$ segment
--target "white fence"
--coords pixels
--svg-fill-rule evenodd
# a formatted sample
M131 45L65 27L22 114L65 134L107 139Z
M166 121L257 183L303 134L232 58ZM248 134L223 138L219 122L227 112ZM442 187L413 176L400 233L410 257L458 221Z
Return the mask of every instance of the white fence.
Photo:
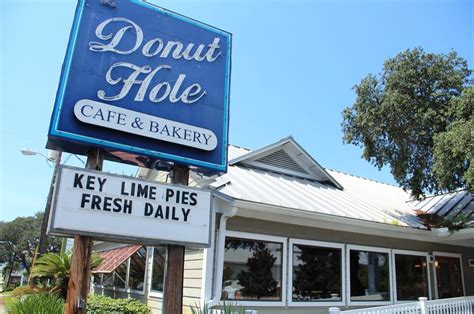
M353 310L342 311L338 308L334 307L329 308L329 313L332 314L344 313L363 314L474 314L474 296L465 297L446 299L427 301L427 298L419 298L419 302L413 302L387 306L366 308Z

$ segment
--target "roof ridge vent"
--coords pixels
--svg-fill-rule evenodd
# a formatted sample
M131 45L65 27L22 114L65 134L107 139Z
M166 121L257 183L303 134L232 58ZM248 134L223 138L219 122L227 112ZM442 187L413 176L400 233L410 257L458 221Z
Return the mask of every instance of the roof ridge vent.
M309 175L309 173L294 160L284 149L281 149L259 158L254 161L256 162L264 164L274 167L286 170L303 174Z

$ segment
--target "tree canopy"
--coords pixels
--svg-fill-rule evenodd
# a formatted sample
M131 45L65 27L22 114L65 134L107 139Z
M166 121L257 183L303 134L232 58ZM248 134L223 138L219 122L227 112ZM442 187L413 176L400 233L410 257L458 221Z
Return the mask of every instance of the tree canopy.
M0 221L0 263L7 263L7 268L11 270L21 265L24 270L29 274L34 253L39 240L41 226L43 218L43 213L37 213L33 216L25 217L20 217L8 222ZM49 239L48 247L47 251L59 251L60 242L58 239Z
M396 181L406 190L410 190L412 195L417 198L423 197L426 192L441 192L465 188L472 191L474 186L473 149L474 127L473 123L474 93L470 70L466 61L453 51L446 55L429 53L420 48L400 52L396 57L385 61L381 74L377 76L370 74L354 87L357 96L354 105L343 110L343 141L363 148L363 158L372 163L380 169L385 166L389 166Z

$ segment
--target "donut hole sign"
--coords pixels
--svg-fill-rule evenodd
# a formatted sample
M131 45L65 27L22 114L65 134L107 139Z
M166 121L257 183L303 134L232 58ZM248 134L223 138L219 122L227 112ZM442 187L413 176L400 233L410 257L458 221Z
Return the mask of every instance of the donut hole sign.
M110 152L107 156L113 159L113 152L119 151L146 157L152 160L166 160L219 172L227 171L227 154L231 53L231 34L211 26L142 1L134 0L79 0L66 55L49 130L47 148L85 155L92 146Z

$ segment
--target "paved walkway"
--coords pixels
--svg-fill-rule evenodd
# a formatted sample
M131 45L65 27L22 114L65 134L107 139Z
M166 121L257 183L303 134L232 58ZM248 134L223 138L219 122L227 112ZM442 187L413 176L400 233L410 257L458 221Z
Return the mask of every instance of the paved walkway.
M6 313L3 301L3 294L0 294L0 314L2 314Z

